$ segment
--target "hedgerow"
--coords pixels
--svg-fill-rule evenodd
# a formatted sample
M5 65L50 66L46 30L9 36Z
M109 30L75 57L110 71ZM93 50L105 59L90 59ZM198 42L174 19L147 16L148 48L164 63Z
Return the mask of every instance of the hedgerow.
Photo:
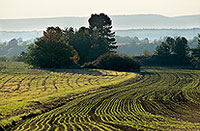
M115 53L107 53L105 54L104 54L98 57L95 61L88 63L87 63L82 67L87 68L94 68L110 70L123 71L138 71L140 70L140 66L139 62L138 62L134 59L131 57L123 55L119 55Z

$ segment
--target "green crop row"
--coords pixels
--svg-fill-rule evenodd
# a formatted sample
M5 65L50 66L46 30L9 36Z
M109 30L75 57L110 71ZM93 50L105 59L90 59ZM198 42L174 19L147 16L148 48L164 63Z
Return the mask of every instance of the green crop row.
M56 131L65 130L132 130L136 129L147 130L200 130L200 71L195 70L173 69L165 69L149 69L143 70L144 79L126 86L124 86L108 89L98 91L89 95L83 96L71 101L67 104L48 112L30 119L28 119L18 124L11 130L21 130L25 131L32 130L58 130ZM101 79L111 79L109 80L116 79L113 77L108 77L108 75ZM87 78L82 77L77 80L82 81ZM114 74L118 76L119 78L119 74Z
M21 73L17 72L12 73L9 70L13 70L15 69L8 66L9 68L6 73L6 70L0 71L0 100L1 98L0 105L0 125L5 127L22 120L25 117L31 115L37 115L42 113L45 108L45 103L52 103L60 98L65 97L68 99L73 99L82 95L86 95L82 92L87 92L91 90L96 90L101 87L119 83L121 82L137 76L135 73L119 72L114 71L98 70L80 70L72 69L74 70L56 71L58 72L52 71L40 71L38 68L36 74L36 69L26 69L27 72L22 72L22 68L19 68ZM47 129L52 127L48 125L49 119L45 118L45 121L37 121L33 120L29 121L38 123L33 127L36 129ZM24 130L25 129L33 129L23 125L20 129ZM68 127L63 125L63 123L59 121L63 128L71 128L71 126ZM59 129L56 126L55 129ZM18 65L14 64L16 67ZM67 103L66 101L62 103ZM33 73L30 71L33 70Z

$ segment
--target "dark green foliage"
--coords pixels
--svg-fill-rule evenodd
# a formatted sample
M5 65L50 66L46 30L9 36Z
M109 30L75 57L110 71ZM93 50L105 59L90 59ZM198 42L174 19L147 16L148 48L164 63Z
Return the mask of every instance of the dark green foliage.
M176 40L170 37L167 37L166 41L165 42L165 43L167 46L169 50L169 54L167 55L174 54L173 51L174 53L174 49L176 44L175 45Z
M198 48L200 48L200 34L198 34Z
M80 59L79 63L82 64L86 62L93 61L90 58L90 53L92 49L91 45L92 47L92 44L91 39L89 31L89 29L85 27L81 27L77 32L75 32L74 36L69 38L71 39L69 41L71 42L69 42L73 47L77 51L80 58Z
M198 44L197 48L195 48L191 49L191 53L192 59L191 61L194 67L198 69L200 69L200 34L198 34Z
M89 28L85 27L82 27L77 31L72 28L68 28L63 31L67 40L72 47L77 51L80 58L79 64L84 64L84 63L93 61L99 57L99 56L108 52L112 50L117 48L118 47L114 45L116 44L115 40L115 37L114 32L111 32L112 24L112 22L110 18L106 15L102 13L100 14L92 14L88 21L89 21Z
M117 48L115 40L115 36L113 32L111 32L112 22L110 18L106 14L100 13L102 14L93 14L89 20L89 28L81 27L78 31L73 29L72 27L62 30L58 27L54 28L55 27L49 27L42 37L38 39L35 43L29 46L28 52L25 56L26 62L32 65L40 67L49 68L66 68L70 67L74 65L79 61L79 64L83 64L86 62L90 62L95 60L101 55L110 51L113 49ZM80 62L79 59L80 57Z
M24 62L25 60L26 53L23 51L18 55L16 55L16 61L19 62Z
M119 55L115 53L108 53L104 54L99 57L95 61L88 63L83 66L86 68L92 68L105 69L109 70L124 71L139 71L140 69L140 65L136 60L131 57Z
M116 48L116 46L113 46L116 44L114 36L115 37L114 33L115 35L115 33L111 31L112 27L112 21L106 14L102 13L99 14L92 14L88 21L89 23L89 28L92 32L93 31L97 30L99 32L99 36L106 39L108 46L109 50L110 49Z
M175 45L172 45L172 50L174 53L174 54L185 57L186 56L188 56L189 52L188 42L186 38L182 37L178 37L175 42Z
M142 63L144 63L146 65L154 65L177 66L183 66L191 64L190 62L189 51L188 43L187 39L183 37L179 37L175 39L169 37L164 41L166 42L162 42L162 44L156 47L155 56L149 57L148 59L144 58L146 59L141 58Z
M25 57L26 60L25 61L29 64L37 67L48 68L72 68L75 66L79 59L77 52L69 45L64 37L62 30L58 27L48 27L46 31L44 32L43 36L35 41L36 42L32 44L28 47L28 51Z
M169 56L170 54L170 46L164 42L163 41L161 45L156 47L156 49L155 54L159 56Z
M149 56L147 57L143 56L139 56L133 57L137 60L143 65L148 66L190 66L191 64L190 62L191 58L189 57L184 57L176 55L162 56L152 55L154 56Z
M193 57L191 61L192 64L194 68L199 69L200 69L200 57ZM200 48L199 51L197 52L200 52Z
M170 37L167 37L167 38L164 43L163 41L162 44L156 47L155 55L162 56L176 55L183 56L183 57L188 56L189 52L189 48L187 39L183 37L180 37L176 38L176 40Z
M90 35L91 33L92 38L95 38L95 42L93 46L94 49L95 47L95 53L99 55L103 54L113 49L117 49L115 37L115 32L113 32L111 31L112 27L112 20L105 14L101 13L99 14L92 14L88 21L89 23Z
M84 64L82 63L89 62L95 60L98 56L99 55L95 54L95 45L97 41L97 40L94 36L93 37L89 31L89 29L85 27L81 27L78 31L74 31L74 29L73 28L65 29L64 32L65 36L68 38L69 44L73 46L73 48L77 51L80 58L79 64Z

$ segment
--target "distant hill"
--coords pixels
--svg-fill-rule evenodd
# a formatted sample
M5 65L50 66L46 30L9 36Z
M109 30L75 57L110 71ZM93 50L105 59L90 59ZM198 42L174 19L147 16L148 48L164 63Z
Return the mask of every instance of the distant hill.
M174 37L183 36L181 37L186 37L187 39L191 39L195 36L199 36L197 35L200 34L200 28L192 28L190 29L137 29L121 30L115 30L116 34L116 35L121 36L125 36L134 37L136 36L141 39L148 38L149 40L160 39L161 39L167 36Z
M146 28L150 29L154 28L158 29L159 28L199 28L200 26L200 15L179 16L175 17L168 17L160 15L146 14L148 15L117 15L109 16L112 18L113 22L113 26L115 30L139 28L140 29ZM68 27L73 27L78 28L82 26L87 26L88 24L87 19L88 21L88 17L59 17L55 18L41 18L21 19L0 19L0 31L25 31L40 30L44 30L49 26L60 26L61 28Z
M41 37L43 33L43 31L0 31L0 42L2 42L7 41L7 42L11 40L12 39L17 38L15 39L21 38L26 41L27 40L35 41L33 40L40 37Z
M193 28L189 29L138 29L120 30L114 30L114 31L117 36L121 36L125 37L126 36L133 37L137 36L140 39L148 38L151 41L157 39L161 39L166 36L170 36L173 37L180 36L188 38L186 39L191 39L199 34L200 34L200 28ZM31 40L33 41L34 39L39 37L42 36L43 32L44 31L0 31L0 42L8 41L14 38L19 39L17 38L21 38L24 40Z
M78 28L82 26L86 26L87 24L87 18L85 17L61 17L57 18L40 18L22 19L0 19L0 31L24 31L41 30L45 30L47 27L52 26L58 26L62 28L69 27L73 27Z
M123 16L125 15L120 15L118 16L112 16L112 20L114 21L114 27L117 29L128 29L137 28L142 29L146 28L150 29L155 28L180 28L199 28L200 26L200 15L179 16L175 17L168 17L160 15L129 15Z

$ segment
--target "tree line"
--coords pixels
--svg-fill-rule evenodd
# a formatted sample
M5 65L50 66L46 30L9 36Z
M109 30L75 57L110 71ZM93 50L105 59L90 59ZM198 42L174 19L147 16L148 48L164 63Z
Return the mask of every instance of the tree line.
M195 48L191 49L191 53L192 59L191 61L194 67L198 69L200 69L200 33L198 36L199 40L198 38L198 44L197 48Z
M167 41L165 40L169 37L165 37L158 39L152 40L154 41L149 40L149 38L139 39L137 36L133 37L125 36L127 37L117 36L116 37L118 47L116 51L121 54L125 54L129 56L137 56L145 53L146 54L154 54L154 51L157 49L155 48L163 43L161 42ZM195 36L191 39L187 39L188 41L188 46L191 48L196 48L198 44L198 38L199 37ZM175 40L178 37L174 37Z
M175 37L177 38L168 37L159 45L156 48L154 52L154 54L148 56L142 55L135 57L137 59L142 63L145 65L172 66L192 66L196 68L200 68L200 34L199 34L197 39L198 43L197 47L190 48L188 44L188 40L184 37Z
M86 62L94 61L99 56L117 47L116 44L114 32L111 31L112 26L112 22L110 18L105 14L101 13L102 14L92 14L88 21L89 23L89 27L82 27L77 30L71 27L70 28L62 29L58 27L48 27L46 31L43 32L43 36L39 38L32 44L28 47L28 51L25 55L25 61L30 64L38 67L47 68L72 68L72 66L76 66L78 64L82 65Z
M194 39L198 41L198 46L195 48L190 48L188 45L188 40L183 37L167 37L162 41L154 41L154 44L151 44L147 38L141 41L136 37L133 39L127 38L125 39L135 43L135 48L129 47L134 53L137 49L138 44L145 50L143 55L131 57L124 55L119 55L115 52L118 46L116 41L115 32L111 31L112 27L112 20L105 14L101 13L99 14L92 14L88 21L90 27L81 27L78 29L74 29L73 27L62 29L59 27L48 27L46 31L43 32L43 36L35 40L36 41L28 46L27 52L23 52L16 58L20 61L24 61L29 64L35 67L46 68L81 68L79 67L88 68L94 68L111 69L123 71L134 70L134 69L138 70L140 68L140 64L147 65L181 66L185 66L192 65L197 68L199 68L200 58L200 35ZM18 46L16 40L13 39L8 45L9 46L11 45ZM154 53L149 53L147 47L155 48L157 46ZM119 40L123 41L123 38L118 37Z
M34 43L30 44L28 48L26 53L21 54L21 55L25 62L35 67L46 68L81 68L79 67L88 68L95 68L110 69L122 71L134 70L136 67L137 71L140 67L138 62L131 58L119 55L113 50L117 48L115 36L115 32L111 32L112 26L112 20L105 14L101 13L99 14L92 14L88 21L89 23L89 27L81 27L77 30L72 27L64 29L57 27L48 27L46 31L43 32L43 36L37 39ZM135 65L130 67L125 66L122 68L118 67L123 64L126 65ZM110 66L104 66L108 64ZM106 59L108 57L111 59Z

